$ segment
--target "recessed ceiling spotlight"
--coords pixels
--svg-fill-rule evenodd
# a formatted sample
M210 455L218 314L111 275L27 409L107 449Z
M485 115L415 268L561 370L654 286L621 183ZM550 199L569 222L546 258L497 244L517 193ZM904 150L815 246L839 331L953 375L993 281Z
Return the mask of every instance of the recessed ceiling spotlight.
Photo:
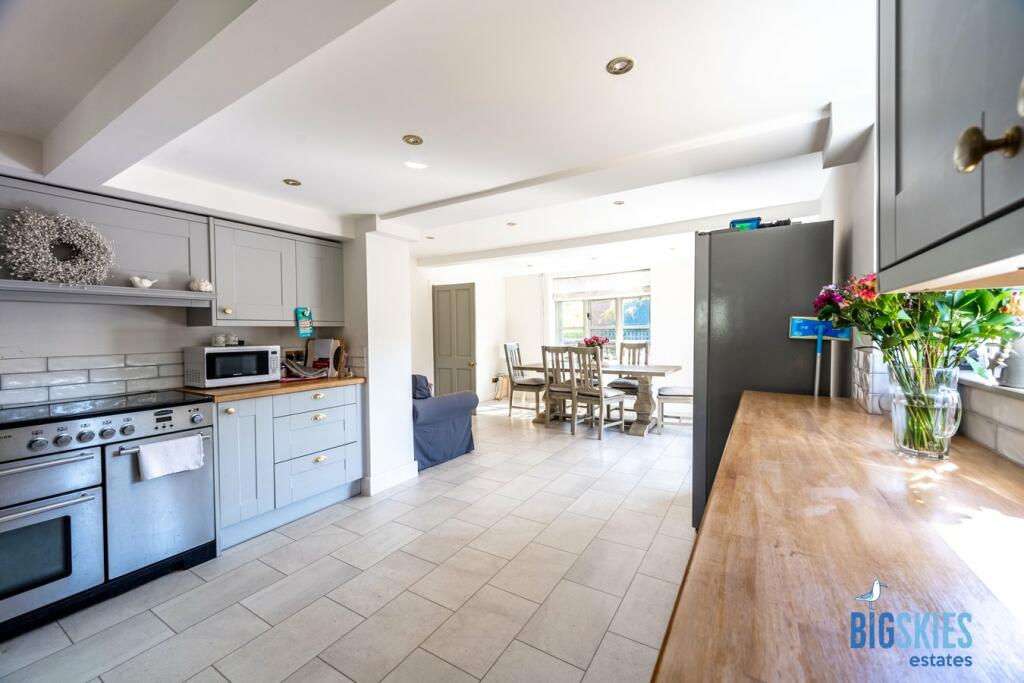
M624 200L614 200L613 203L614 205L619 206L624 205Z
M596 257L591 257L591 260L594 261L598 260L598 258Z
M514 222L510 222L512 221L506 223L507 228L508 227L516 227L518 223Z
M404 164L407 168L413 169L420 170L428 168L428 165L423 163L411 161L405 161Z
M424 237L426 238L425 239L429 240L433 240L436 238L433 236L428 235Z
M414 134L407 134L402 137L404 143L415 146L423 144L423 138L418 135Z
M621 57L616 57L609 61L606 66L606 71L613 75L621 75L629 72L634 66L634 61L632 58L625 56L619 56Z
M302 181L292 178L284 178L283 183L289 186L298 186L302 185Z
M532 268L534 267L533 264L527 264L526 268Z

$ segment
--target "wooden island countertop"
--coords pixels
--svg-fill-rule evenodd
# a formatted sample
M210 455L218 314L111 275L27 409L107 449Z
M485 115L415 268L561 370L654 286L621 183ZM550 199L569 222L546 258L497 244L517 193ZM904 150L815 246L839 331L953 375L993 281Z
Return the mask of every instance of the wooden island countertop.
M271 382L215 388L183 388L184 392L212 396L216 403L250 399L320 389L324 389L365 383L366 379L362 377L320 379L285 382Z
M963 437L955 437L948 461L919 461L899 456L894 452L889 417L867 415L852 401L747 391L741 400L655 670L654 681L786 681L947 679L1024 681L1024 468ZM971 647L944 649L939 619L939 647L851 649L851 612L871 613L970 612ZM972 667L911 667L912 656L971 657ZM871 591L875 578L886 584L872 610L854 597ZM951 635L954 644L962 637L958 630Z

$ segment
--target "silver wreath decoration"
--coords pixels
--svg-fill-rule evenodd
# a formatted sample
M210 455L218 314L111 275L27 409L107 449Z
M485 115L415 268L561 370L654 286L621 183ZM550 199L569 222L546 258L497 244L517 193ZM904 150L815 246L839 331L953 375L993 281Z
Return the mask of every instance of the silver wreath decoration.
M11 217L0 233L0 265L5 266L12 278L66 284L102 284L114 262L113 244L104 238L97 229L80 219L61 214L48 215L24 207ZM68 258L59 258L57 249L69 253Z

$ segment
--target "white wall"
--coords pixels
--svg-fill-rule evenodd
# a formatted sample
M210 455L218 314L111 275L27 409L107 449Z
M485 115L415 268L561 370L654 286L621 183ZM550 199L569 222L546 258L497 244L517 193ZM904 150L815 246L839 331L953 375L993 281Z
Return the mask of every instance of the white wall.
M412 334L411 357L412 373L426 376L432 384L434 380L433 369L432 290L432 286L425 269L417 267L413 257L410 261L411 329Z
M657 385L672 385L693 386L693 316L694 294L694 236L692 232L671 260L654 262L651 266L651 321L652 325L651 364L674 364L682 367L681 371L663 379L655 381Z
M877 197L875 135L873 131L858 161L831 169L821 200L820 219L834 221L834 256L833 279L838 283L851 276L875 272L876 202ZM850 396L852 383L852 343L833 342L832 391L833 396Z
M476 370L477 394L480 400L488 400L494 397L493 379L497 373L505 371L503 344L507 339L506 314L506 282L504 278L491 280L481 280L474 283L475 296L476 344Z
M509 341L519 342L523 362L541 362L540 346L549 343L549 335L546 330L551 326L548 318L554 310L545 299L545 279L543 275L529 275L506 278L506 296L506 333Z
M347 330L357 353L365 347L366 402L363 438L368 456L366 476L363 481L363 493L374 494L416 476L417 468L413 455L412 410L410 377L412 348L410 262L409 243L401 239L375 232L376 217L362 217L356 224L355 239L345 247L345 294Z

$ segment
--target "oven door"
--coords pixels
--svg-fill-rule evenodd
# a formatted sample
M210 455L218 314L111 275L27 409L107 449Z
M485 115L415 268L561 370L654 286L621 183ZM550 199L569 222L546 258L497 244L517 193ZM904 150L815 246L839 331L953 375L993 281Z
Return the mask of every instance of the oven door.
M103 498L101 486L80 491L0 509L0 623L103 583L104 577Z
M264 348L254 348L238 347L237 349L223 350L207 350L205 357L206 386L208 387L269 380L271 373L270 351Z
M109 579L114 579L215 540L215 524L212 428L205 428L124 442L103 447L107 497L106 511ZM142 479L139 464L139 447L144 444L197 435L203 435L204 463L199 469L178 472L146 480Z

